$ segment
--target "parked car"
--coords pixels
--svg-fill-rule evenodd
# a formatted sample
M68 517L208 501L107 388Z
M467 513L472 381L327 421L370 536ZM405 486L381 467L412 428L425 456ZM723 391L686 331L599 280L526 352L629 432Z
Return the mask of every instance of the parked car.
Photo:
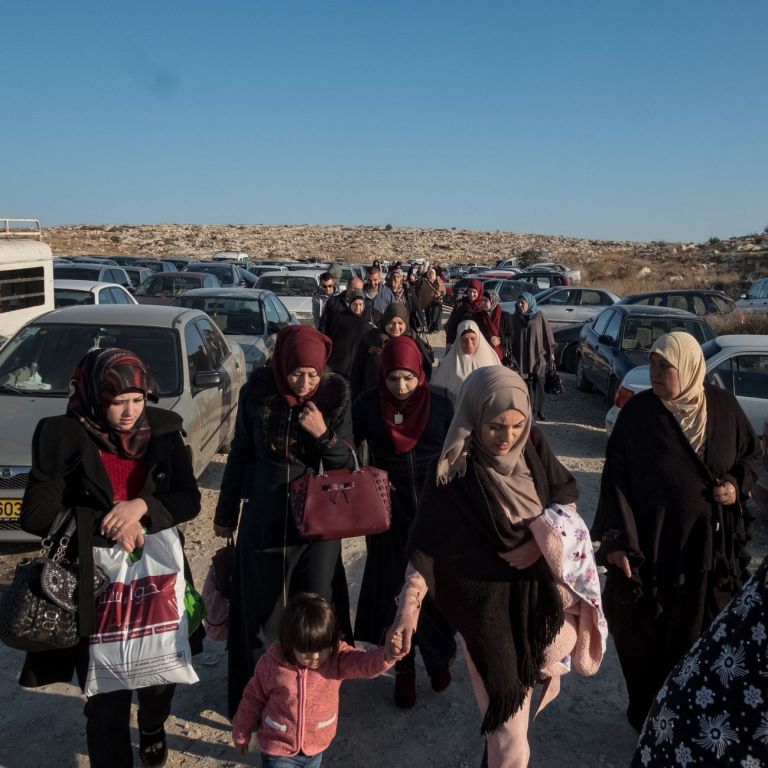
M66 280L54 279L54 302L56 308L78 305L113 304L138 304L135 298L126 289L119 285L110 283L81 280Z
M291 314L302 323L309 324L313 323L312 312L312 296L319 282L319 276L326 270L305 270L290 272L268 272L259 277L256 287L260 289L268 290L279 296L282 302Z
M523 269L524 272L558 272L568 277L572 283L580 282L581 278L580 270L560 263L544 261L530 265Z
M552 287L569 286L573 283L568 276L560 272L542 271L522 271L514 278L534 283L538 286L539 291Z
M742 295L736 303L738 307L751 311L768 312L768 276L760 279L751 286L747 293Z
M175 272L179 271L174 263L170 260L164 260L153 258L142 258L137 261L137 266L143 266L151 269L153 273L164 272Z
M497 291L503 308L507 311L514 311L514 303L522 292L528 292L534 294L538 292L538 285L513 278L486 278L485 273L474 277L468 276L458 281L453 287L454 291L451 298L455 301L461 298L465 295L470 280L477 279L482 282L484 291Z
M131 267L136 266L136 262L144 258L136 255L116 255L110 257L114 262L120 266L126 267L130 266Z
M245 252L224 250L220 251L216 251L213 255L211 260L215 261L231 261L244 262L249 261L249 254Z
M167 256L162 259L173 264L179 272L191 263L196 262L200 259L191 257L177 256Z
M112 266L119 266L119 262L111 257L99 256L94 256L82 255L84 256L73 257L71 260L76 263L96 264L100 264Z
M280 266L258 263L248 267L248 271L256 277L258 278L263 274L270 272L288 272L287 267L280 265Z
M182 269L182 273L191 272L200 272L207 273L216 277L222 286L229 287L254 287L257 282L257 278L235 263L226 261L210 262L199 262L192 262Z
M5 434L14 436L0 443L0 512L0 540L35 540L17 526L22 498L31 466L31 445L33 432L42 417L64 414L69 396L69 382L75 365L89 349L100 347L118 347L132 350L147 364L157 385L160 407L177 412L183 418L184 438L196 476L200 476L218 450L227 448L233 436L239 391L246 379L244 354L238 345L231 347L209 317L201 311L175 307L98 305L69 307L52 311L28 323L0 350L0 423Z
M512 268L502 269L494 268L481 272L480 275L485 278L498 278L502 279L515 277L521 273L521 270Z
M561 287L548 289L535 295L538 308L544 317L552 324L561 324L584 323L592 320L608 306L615 304L621 297L614 293L605 289L593 288L567 288ZM502 307L507 311L514 312L514 305Z
M705 318L712 316L729 314L737 309L736 303L721 291L705 289L680 289L649 292L630 295L622 298L619 304L639 304L653 306L669 307L688 311Z
M86 280L96 282L106 282L119 284L130 291L133 287L131 281L123 268L118 266L105 265L98 263L55 263L53 269L53 279Z
M127 274L131 282L134 289L140 285L145 281L152 277L153 273L149 268L137 266L138 267L127 266L123 266L123 268Z
M266 365L271 358L277 334L283 327L300 323L289 312L278 297L270 291L258 289L234 288L222 288L215 289L197 289L186 292L174 300L174 305L203 311L212 319L231 344L236 343L240 345L245 355L247 376L255 368Z
M578 347L580 335L584 323L567 324L566 326L561 324L553 327L552 331L555 344L554 346L555 364L560 371L570 373L575 373Z
M760 436L763 432L763 425L768 416L768 335L745 335L719 336L702 344L707 371L705 382L729 391L734 394L756 433ZM634 395L651 387L649 365L634 367L624 378L606 418L606 428L609 433L615 424L621 409Z
M686 311L652 306L617 304L602 311L593 322L584 324L581 330L576 362L576 385L579 390L589 392L594 386L613 402L620 384L627 372L636 366L647 363L650 347L659 336L677 330L687 331L702 343L716 337L714 331L703 319Z
M215 276L200 272L184 272L156 273L137 288L133 293L139 304L171 304L176 296L180 295L189 290L200 288L220 288L221 284Z

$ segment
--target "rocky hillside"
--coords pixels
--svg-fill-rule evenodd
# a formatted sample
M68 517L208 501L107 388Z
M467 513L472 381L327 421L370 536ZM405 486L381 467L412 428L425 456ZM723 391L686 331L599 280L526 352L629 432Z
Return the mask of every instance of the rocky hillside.
M721 275L732 272L733 283L746 284L756 275L768 272L768 234L755 234L722 241L714 239L702 244L597 240L506 232L484 232L453 229L402 228L388 226L335 226L195 225L164 224L160 225L87 225L55 227L46 231L46 236L56 255L103 254L132 254L146 256L186 255L208 258L217 250L244 250L255 260L274 258L290 259L312 257L322 260L340 260L366 264L376 259L387 261L427 258L434 263L491 263L532 248L548 249L554 259L582 268L586 275L598 279L652 278L656 280L685 280L713 270Z

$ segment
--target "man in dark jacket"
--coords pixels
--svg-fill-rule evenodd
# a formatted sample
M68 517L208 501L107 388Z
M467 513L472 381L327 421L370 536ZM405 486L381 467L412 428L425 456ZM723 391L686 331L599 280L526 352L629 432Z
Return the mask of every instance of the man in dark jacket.
M329 272L325 272L320 275L318 287L312 294L312 307L313 323L316 329L320 330L323 315L331 298L340 294L333 275Z

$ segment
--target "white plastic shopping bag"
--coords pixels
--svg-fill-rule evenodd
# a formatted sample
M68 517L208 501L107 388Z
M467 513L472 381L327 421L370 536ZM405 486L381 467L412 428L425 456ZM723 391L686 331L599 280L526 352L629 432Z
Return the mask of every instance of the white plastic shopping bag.
M197 682L198 678L191 664L187 617L184 607L185 583L182 546L176 527L146 536L141 557L127 554L120 544L109 548L94 548L94 565L99 566L109 576L110 586L96 598L94 630L90 640L90 659L85 691L87 696L120 689L135 689L153 685Z

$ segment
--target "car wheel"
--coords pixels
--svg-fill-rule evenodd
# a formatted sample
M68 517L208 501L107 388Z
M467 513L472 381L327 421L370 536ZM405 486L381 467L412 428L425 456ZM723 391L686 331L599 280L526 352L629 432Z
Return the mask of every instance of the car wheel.
M575 379L577 389L582 392L591 392L593 388L592 384L585 376L582 357L577 357Z
M616 379L612 377L609 381L608 386L607 395L608 397L609 407L613 405L615 400L619 385Z
M574 343L566 347L561 357L561 368L564 372L571 373L575 372L576 368L577 354L577 344Z

